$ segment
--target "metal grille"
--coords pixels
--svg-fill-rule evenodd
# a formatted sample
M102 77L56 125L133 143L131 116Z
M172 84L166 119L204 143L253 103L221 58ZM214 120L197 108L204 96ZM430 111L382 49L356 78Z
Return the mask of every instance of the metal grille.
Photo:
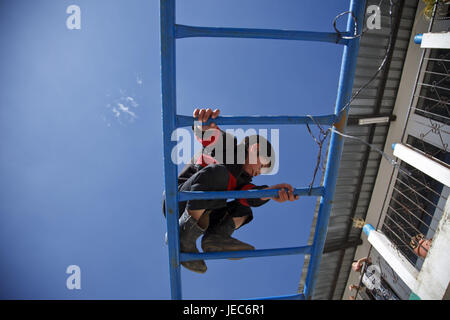
M427 67L423 74L423 81L418 83L421 88L420 93L416 96L418 99L416 107L413 109L415 113L426 117L432 121L437 121L448 127L450 123L450 112L449 108L450 102L450 50L438 49L440 50L431 50L430 56L424 59L427 63ZM438 127L435 123L429 128L436 130L440 130L442 126ZM446 149L448 146L442 146ZM448 134L447 130L444 134Z
M403 173L398 175L394 185L391 200L388 206L387 211L382 230L387 236L410 261L414 265L420 270L421 264L419 258L414 251L418 237L422 237L428 239L432 239L437 225L444 209L442 205L447 200L447 196L443 192L444 186L437 181L411 166L403 162L401 165L401 171L408 172L410 175ZM445 151L414 137L410 136L408 139L409 144L414 147L429 154L433 154L437 159L443 160L448 159L448 152Z
M348 295L347 280L356 249L357 240L361 239L361 229L352 228L353 218L365 218L372 194L381 159L380 155L359 141L352 139L345 139L335 195L327 234L327 238L315 292L312 299L341 299L343 294ZM396 1L397 5L394 5L392 31L396 36L390 61L378 76L353 102L348 111L353 118L382 114L391 115L399 86L405 58L417 9L418 0L405 0L404 2ZM362 38L353 88L355 92L364 85L374 74L385 56L391 30L389 26L389 1L383 1L381 6L382 22L382 29L367 31ZM379 149L383 149L389 128L388 124L381 124L365 126L349 124L346 133L359 138L374 145ZM299 292L303 291L306 273L310 258L306 256L299 288ZM379 5L381 0L368 0L367 5ZM315 223L313 224L309 243L312 243Z
M392 188L392 197L387 205L385 218L381 229L386 235L410 261L419 271L423 262L423 258L418 256L417 249L420 239L432 239L448 198L448 188L417 169L402 161ZM421 63L422 67L417 78L415 90L404 135L403 142L411 147L421 151L438 161L449 164L450 160L448 149L449 145L450 105L450 50L438 49L432 49L425 53Z

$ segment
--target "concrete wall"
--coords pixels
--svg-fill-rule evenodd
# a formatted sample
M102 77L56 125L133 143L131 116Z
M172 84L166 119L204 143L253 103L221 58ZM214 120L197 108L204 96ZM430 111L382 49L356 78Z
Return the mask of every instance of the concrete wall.
M445 212L433 239L433 244L419 274L416 287L411 289L423 299L442 299L447 289L450 271L450 239L448 215L449 203L447 202ZM408 114L408 109L410 105L422 51L419 45L415 44L413 39L416 34L426 32L428 27L428 22L423 17L424 4L420 0L403 69L402 77L393 113L397 116L397 120L391 123L385 146L384 152L393 157L391 145L401 140ZM391 198L389 186L391 178L395 179L395 173L391 164L382 159L366 218L366 223L381 227L384 218L383 205L387 195L387 201ZM366 236L362 233L363 244L356 250L355 260L368 255L370 247ZM347 287L351 284L359 283L359 273L350 271ZM352 294L346 289L342 298L346 300Z
M446 293L450 279L450 221L449 219L450 203L448 200L446 206L438 227L433 238L433 242L431 247L423 264L417 279L416 286L411 290L423 299L443 299Z

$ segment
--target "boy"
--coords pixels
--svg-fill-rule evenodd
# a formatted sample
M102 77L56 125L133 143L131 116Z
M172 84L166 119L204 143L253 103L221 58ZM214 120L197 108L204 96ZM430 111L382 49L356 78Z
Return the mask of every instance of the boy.
M201 245L204 252L222 251L255 250L253 246L231 237L234 231L252 220L253 216L251 207L258 207L272 199L278 202L293 201L299 198L293 195L293 186L284 183L272 186L257 186L251 183L252 179L262 173L269 173L274 166L275 156L273 148L264 137L257 135L246 137L239 145L235 137L219 129L215 124L211 124L193 128L196 137L203 146L202 152L194 156L190 163L186 165L179 175L178 180L178 191L216 191L262 189L281 189L276 198L238 199L229 202L225 199L203 200L190 200L179 203L180 252L199 252L196 246L196 240L203 234ZM219 109L213 110L209 109L194 109L193 118L205 123L210 118L215 119L220 113ZM206 272L207 268L203 259L194 261L182 262L183 266L192 271L200 273Z

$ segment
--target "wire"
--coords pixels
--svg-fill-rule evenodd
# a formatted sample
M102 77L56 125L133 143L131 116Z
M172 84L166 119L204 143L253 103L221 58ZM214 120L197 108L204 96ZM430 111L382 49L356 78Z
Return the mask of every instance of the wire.
M369 147L370 149L374 150L380 154L391 164L395 167L396 167L403 173L411 177L411 173L407 170L403 168L400 168L400 164L383 151L372 144L369 143L358 137L353 136L346 134L344 134L337 130L333 128L329 128L329 130L343 137L352 139L357 140Z
M435 18L437 4L439 0L436 0L434 4L433 9L432 19L429 28L431 31L431 27ZM383 202L381 211L383 212L387 202L388 198L388 193L386 193ZM380 225L382 218L383 214L380 214L378 218L377 224L376 227L378 229ZM395 170L393 170L390 177L389 184L387 185L391 185L394 175ZM373 247L374 246L370 245L367 257L370 257ZM392 0L390 0L390 13L391 15L392 7ZM416 180L410 173L409 178ZM359 292L359 286L357 290L355 296L357 296ZM359 285L360 287L362 282L362 277L359 282ZM390 19L391 27L392 27L392 15ZM396 233L391 230L394 235L398 237ZM400 251L400 248L396 246L396 250ZM386 227L390 229L391 228L387 225L383 225ZM434 190L430 189L431 191L435 192ZM407 248L411 249L408 245ZM401 242L403 240L399 238ZM391 30L391 36L392 34L392 29ZM391 41L392 37L390 37ZM399 169L402 167L398 167ZM390 207L389 204L388 207ZM390 43L389 46L391 45Z
M340 38L347 39L352 39L361 38L362 36L367 30L362 30L360 34L358 34L358 22L356 17L352 11L345 11L336 16L333 21L333 26ZM389 0L389 19L390 31L388 44L382 62L376 71L369 80L354 93L344 107L339 111L337 119L332 125L334 126L340 119L343 113L347 110L358 95L374 81L380 72L385 66L392 49L393 35L393 7L398 4L392 0ZM322 148L323 144L328 137L329 130L324 130L311 115L307 115L313 120L320 131L318 140L313 134L309 126L307 125L308 131L318 145L319 147L319 151L316 164L314 171L312 180L310 184L310 191L314 183L322 155ZM342 16L350 13L354 22L354 32L353 36L341 36L341 32L337 29L336 24L337 20ZM362 142L371 148L375 148L373 145L369 144L362 140L352 136L343 134L338 131L333 129L332 131L339 134L344 137L353 138ZM382 150L376 149L392 164L394 164L393 160L388 157ZM379 8L383 4L384 0L381 0L378 5ZM409 175L411 173L404 172ZM397 168L398 164L396 164Z
M322 150L323 144L327 138L330 131L328 130L323 130L322 128L310 114L306 116L310 117L319 129L320 131L318 140L312 132L310 126L309 128L309 124L306 124L308 131L319 147L318 155L315 170L314 168L313 178L309 186L309 194L311 194L312 189L317 172L320 165L321 160Z
M393 0L389 0L390 3L389 8L389 17L390 31L388 44L383 60L377 70L371 78L361 87L355 92L347 103L341 110L339 113L339 117L337 118L340 118L341 114L346 111L353 101L360 93L363 90L370 84L373 82L378 75L380 71L384 68L388 59L388 57L392 47L393 32L392 25L393 25L392 18L392 8L398 3L394 3ZM381 0L378 6L381 7L381 5L384 1L385 0Z
M362 31L359 35L357 31L358 29L358 23L357 18L352 11L345 11L336 16L333 21L333 27L338 35L338 39L345 39L350 40L361 37L362 35L365 31ZM354 22L354 32L353 36L342 36L342 32L337 28L336 23L339 17L343 16L347 14L351 14L352 17ZM339 41L340 40L336 41L339 42Z

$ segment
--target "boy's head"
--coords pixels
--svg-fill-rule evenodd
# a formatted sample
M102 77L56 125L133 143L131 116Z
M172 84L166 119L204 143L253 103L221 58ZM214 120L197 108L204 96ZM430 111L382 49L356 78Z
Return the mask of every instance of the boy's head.
M271 144L267 139L260 135L254 135L245 137L241 143L244 147L245 151L245 162L243 166L244 171L251 176L256 176L260 174L267 174L271 172L274 167L275 163L275 153Z

